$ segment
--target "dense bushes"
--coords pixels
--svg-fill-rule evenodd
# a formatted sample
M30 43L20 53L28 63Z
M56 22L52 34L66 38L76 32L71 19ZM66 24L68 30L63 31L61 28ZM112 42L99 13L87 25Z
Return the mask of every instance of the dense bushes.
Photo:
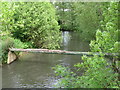
M95 34L97 29L99 28L100 24L100 22L99 24L101 17L102 19L102 14L100 4L102 3L98 3L86 2L87 3L81 2L58 2L54 4L56 5L55 6L57 10L57 14L59 22L60 25L62 30L77 31L79 32L81 37L83 40L87 40L89 41L93 39L95 39Z
M57 11L56 16L57 14L58 21L60 25L61 30L75 31L74 30L75 28L73 26L74 22L73 18L74 18L73 8L72 10L73 3L69 2L56 2L54 5L56 9L56 13Z
M58 76L62 76L62 77L58 84L58 87L73 88L120 88L120 79L119 75L120 71L119 64L120 63L119 58L118 56L114 56L107 58L104 55L104 53L116 53L120 52L120 47L119 49L120 43L118 40L118 31L119 33L118 24L118 3L116 2L110 2L108 3L104 3L102 8L103 10L103 18L101 22L101 29L97 30L96 35L96 40L92 41L91 41L90 45L92 53L93 52L99 52L100 54L100 56L95 55L91 57L83 56L82 58L83 62L75 65L78 69L75 71L83 72L82 75L79 76L79 75L71 71L66 68L61 66L57 66L53 69L57 70L55 71ZM58 68L63 68L61 69ZM83 71L84 69L84 73ZM65 71L67 72L64 72Z
M27 43L24 43L19 40L20 39L15 39L11 37L7 36L3 36L2 38L1 36L1 44L0 42L1 46L0 49L1 53L0 51L1 58L0 61L1 59L2 63L6 63L7 61L7 55L10 47L11 48L25 48L32 47L31 44Z
M1 41L1 46L0 48L2 52L0 53L2 57L1 56L1 61L2 59L5 64L7 59L8 48L12 47L17 48L46 48L53 49L58 48L60 47L61 37L61 32L59 31L59 27L57 21L56 22L55 10L51 3L47 2L9 2L1 2L0 5L0 12L1 10L0 17L1 24L0 29L0 34L3 37L0 37ZM4 34L7 36L3 36Z
M95 56L91 58L89 58L85 56L82 57L82 58L84 62L82 63L76 64L75 67L77 67L76 73L77 72L81 72L82 74L82 76L79 75L68 69L70 68L66 67L68 68L60 66L59 65L55 67L54 68L56 72L57 77L58 76L62 76L61 77L59 81L56 86L56 87L69 88L117 88L119 87L118 74L119 73L114 73L113 69L112 71L112 66L102 57ZM84 69L84 73L83 71Z
M95 34L97 29L98 29L100 25L99 21L100 23L100 18L102 17L101 14L102 14L101 12L100 5L101 3L90 2L82 3L78 2L80 3L74 3L74 6L76 6L75 9L74 14L75 12L75 18L74 22L76 27L75 27L78 32L79 30L80 35L83 40L85 40L89 41L95 39Z
M4 31L9 31L12 36L13 37L19 39L24 42L31 42L34 46L35 47L50 48L52 49L57 48L59 47L59 43L61 40L61 33L59 32L59 28L58 24L56 20L55 13L55 11L53 7L50 3L46 2L18 2L14 3L2 3L1 7L2 11L1 17L2 25L1 30Z

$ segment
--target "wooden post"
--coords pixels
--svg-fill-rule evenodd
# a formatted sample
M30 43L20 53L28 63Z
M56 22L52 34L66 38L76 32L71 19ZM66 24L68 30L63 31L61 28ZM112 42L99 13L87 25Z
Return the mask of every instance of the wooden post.
M9 51L8 53L8 57L7 64L9 64L16 60L17 58L16 54L13 52Z

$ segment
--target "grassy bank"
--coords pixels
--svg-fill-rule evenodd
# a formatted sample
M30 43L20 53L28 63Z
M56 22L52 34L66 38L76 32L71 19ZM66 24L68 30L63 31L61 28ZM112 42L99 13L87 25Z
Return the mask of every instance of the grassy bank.
M29 43L24 43L22 42L18 39L16 39L12 37L5 35L7 36L1 36L0 50L1 52L0 53L0 57L1 55L0 59L2 63L3 64L7 63L8 54L9 48L29 48L33 46ZM19 54L18 52L17 54Z

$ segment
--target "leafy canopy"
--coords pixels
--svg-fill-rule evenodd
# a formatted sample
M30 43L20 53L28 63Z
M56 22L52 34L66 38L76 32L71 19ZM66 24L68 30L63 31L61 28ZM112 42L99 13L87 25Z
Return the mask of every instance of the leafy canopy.
M1 19L2 25L1 29L2 31L6 31L10 32L11 36L15 38L17 38L24 42L31 42L34 46L35 47L49 48L53 49L55 48L59 48L59 44L61 40L61 33L60 33L58 24L56 18L55 14L55 10L51 3L47 2L14 2L12 3L4 2L2 3L1 4L1 12L2 10Z

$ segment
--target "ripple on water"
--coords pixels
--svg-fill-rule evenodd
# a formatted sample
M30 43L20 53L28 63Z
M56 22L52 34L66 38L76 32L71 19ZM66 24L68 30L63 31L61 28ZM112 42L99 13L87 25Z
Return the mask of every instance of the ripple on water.
M3 70L2 74L3 83L3 87L6 88L54 88L54 85L58 84L59 78L58 78L54 76L54 72L51 68L58 64L65 66L70 66L71 69L73 65L81 61L79 55L67 55L49 54L31 53L21 53L21 55L20 59L13 63L9 65L5 65L2 70ZM85 51L89 50L89 43L83 42L82 43L77 33L74 33L64 32L63 39L63 47L61 49L67 50L78 51Z

